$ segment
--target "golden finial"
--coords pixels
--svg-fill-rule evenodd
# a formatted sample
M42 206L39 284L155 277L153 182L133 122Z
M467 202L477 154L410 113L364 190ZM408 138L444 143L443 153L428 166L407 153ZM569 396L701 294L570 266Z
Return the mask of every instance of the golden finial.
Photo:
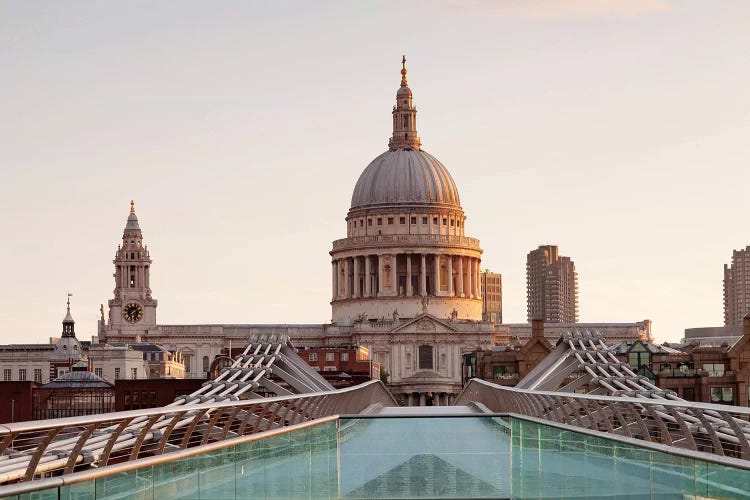
M67 305L68 311L70 308L70 298L73 294L71 292L67 292Z
M130 204L131 205L130 212L131 214L135 214L134 202L135 201L131 199Z
M407 75L406 64L406 59L404 54L402 57L402 68L401 73L402 77L401 80L401 84L402 88L407 86L406 73Z

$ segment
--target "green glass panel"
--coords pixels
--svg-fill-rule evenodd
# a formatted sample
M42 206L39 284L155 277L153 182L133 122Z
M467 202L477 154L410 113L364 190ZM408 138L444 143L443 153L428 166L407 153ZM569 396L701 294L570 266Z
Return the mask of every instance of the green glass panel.
M651 491L654 496L663 495L681 495L694 496L692 495L705 496L695 490L695 475L696 467L700 467L701 462L694 459L655 451L651 451Z
M76 483L69 485L62 486L60 489L60 500L95 500L96 496L95 481L85 481L87 482Z
M709 498L732 499L745 499L750 498L750 471L712 463L706 463L705 467L701 466L696 468L696 488L701 492L705 491L705 496Z
M194 499L200 497L198 469L199 457L193 456L171 462L157 465L153 467L154 491L154 498L158 500L165 499Z
M592 498L596 498L610 496L612 492L612 485L614 478L614 442L607 439L589 435L585 435L586 454L585 458L586 462L587 475L586 482L586 495Z
M614 442L614 464L613 469L614 473L613 492L618 498L623 497L648 497L651 492L651 477L650 454L649 450L624 443Z
M136 500L153 500L153 476L151 467L145 467L136 470L114 474L110 476L105 476L95 480L96 496L97 500L120 498L126 498Z
M17 498L20 500L58 500L58 488L56 487L39 491L20 494Z
M560 435L560 448L561 460L564 465L564 471L565 477L561 484L561 498L585 497L586 493L586 486L588 475L588 471L586 461L586 444L584 435L577 432L565 430L561 430Z
M510 454L507 424L505 420L483 417L439 418L426 418L342 419L339 426L340 446L340 485L342 498L493 498L510 496Z
M564 464L560 451L561 447L561 433L559 428L548 426L539 426L539 441L540 445L539 462L539 470L540 472L538 480L540 497L545 497L560 498L562 495L562 487L565 473Z
M235 452L234 448L225 448L201 454L197 456L198 462L198 472L199 498L204 499L214 499L235 498Z
M540 442L539 435L540 429L539 425L531 421L521 420L520 433L520 444L521 448L519 470L519 487L517 490L521 497L526 498L538 498L541 492L540 485L540 453L539 446Z

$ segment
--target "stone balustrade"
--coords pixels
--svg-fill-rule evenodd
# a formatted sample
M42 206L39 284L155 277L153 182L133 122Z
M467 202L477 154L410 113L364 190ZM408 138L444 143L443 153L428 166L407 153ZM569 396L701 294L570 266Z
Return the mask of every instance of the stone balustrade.
M379 235L357 236L333 241L333 251L364 247L388 247L408 245L423 246L458 247L480 250L479 239L469 237L452 235L422 234L395 234L391 235Z

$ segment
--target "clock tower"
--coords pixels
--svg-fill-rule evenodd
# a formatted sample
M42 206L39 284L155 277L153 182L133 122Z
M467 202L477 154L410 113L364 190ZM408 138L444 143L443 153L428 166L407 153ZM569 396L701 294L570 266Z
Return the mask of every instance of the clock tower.
M108 301L109 309L109 324L107 330L107 337L121 340L132 339L138 336L145 336L152 330L156 328L156 313L157 301L152 298L150 284L150 267L152 262L147 247L143 245L142 234L135 211L134 203L131 199L131 208L124 231L122 243L118 248L114 259L115 271L114 275L115 281L114 298Z

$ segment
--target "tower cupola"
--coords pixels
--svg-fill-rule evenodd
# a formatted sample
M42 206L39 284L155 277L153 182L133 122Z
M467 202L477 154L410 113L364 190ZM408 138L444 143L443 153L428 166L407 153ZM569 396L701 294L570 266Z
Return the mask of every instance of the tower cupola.
M71 314L70 307L70 298L73 294L69 293L67 295L67 312L65 317L62 322L63 328L62 333L62 337L75 337L75 332L74 328L75 326L75 322Z

